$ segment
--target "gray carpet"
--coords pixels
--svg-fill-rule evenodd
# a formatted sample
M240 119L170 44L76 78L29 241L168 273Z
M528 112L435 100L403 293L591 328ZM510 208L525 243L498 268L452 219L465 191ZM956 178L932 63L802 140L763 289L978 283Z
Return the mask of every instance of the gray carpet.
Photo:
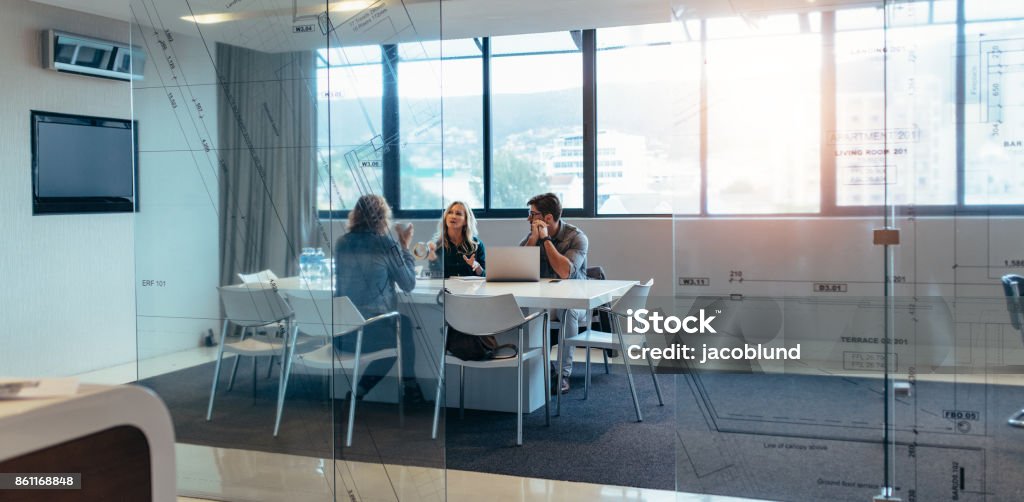
M881 380L817 376L716 374L661 376L667 406L659 408L650 379L642 369L636 379L645 421L636 424L624 374L615 364L611 375L596 372L590 399L582 401L582 366L574 374L572 391L563 398L563 413L546 428L542 409L525 418L523 447L514 447L514 414L468 411L462 420L454 409L448 413L441 441L430 441L432 403L408 409L403 425L394 404L359 403L353 448L341 448L348 403L328 400L323 379L299 375L290 386L281 436L271 437L277 381L260 379L253 399L250 375L240 376L236 390L218 396L213 422L204 421L212 367L205 365L139 382L159 393L171 409L179 442L326 457L334 450L340 459L449 468L511 475L789 501L868 500L879 491L883 476ZM1023 388L989 385L917 383L913 396L896 401L895 465L897 494L905 501L1024 500L1024 430L1005 426L1006 415L1024 405ZM961 419L945 418L948 411L974 412Z

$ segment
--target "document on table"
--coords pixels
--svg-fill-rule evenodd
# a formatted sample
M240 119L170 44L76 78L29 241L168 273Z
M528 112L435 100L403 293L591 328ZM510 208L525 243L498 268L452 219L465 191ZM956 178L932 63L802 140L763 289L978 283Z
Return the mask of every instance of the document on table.
M5 378L0 378L0 399L25 399L58 397L75 395L78 391L79 383L78 378L74 377L58 378L21 379Z

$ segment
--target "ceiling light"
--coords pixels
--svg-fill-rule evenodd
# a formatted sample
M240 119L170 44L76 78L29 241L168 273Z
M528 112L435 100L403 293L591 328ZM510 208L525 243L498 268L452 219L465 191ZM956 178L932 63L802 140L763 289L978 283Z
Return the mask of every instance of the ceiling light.
M271 17L310 15L316 15L323 12L322 6L315 6L298 9L282 9L258 11L239 11L231 13L216 13L191 16L182 16L181 20L202 24L215 24L230 21ZM377 3L384 4L378 0L345 0L329 4L327 10L331 12L348 12L361 11Z
M205 14L193 16L181 16L182 20L188 21L200 24L214 24L232 20L235 19L235 15L224 13L218 13L214 14Z
M344 12L359 11L367 8L374 2L366 0L349 0L329 4L328 10L332 12Z

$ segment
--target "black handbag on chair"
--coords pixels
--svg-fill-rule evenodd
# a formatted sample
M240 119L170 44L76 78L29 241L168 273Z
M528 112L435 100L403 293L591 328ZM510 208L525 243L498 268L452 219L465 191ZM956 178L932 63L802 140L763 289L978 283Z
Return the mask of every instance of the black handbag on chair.
M518 350L515 344L505 344L499 345L494 335L472 335L464 333L448 326L445 347L446 351L452 355L466 361L484 361L488 360L513 358L518 355ZM441 299L446 289L438 294L438 304L442 304Z
M464 333L449 327L446 342L446 350L451 354L463 360L472 361L481 361L499 358L515 357L517 351L513 350L513 355L497 357L498 349L507 348L517 349L514 344L499 345L495 336L491 335L478 336Z

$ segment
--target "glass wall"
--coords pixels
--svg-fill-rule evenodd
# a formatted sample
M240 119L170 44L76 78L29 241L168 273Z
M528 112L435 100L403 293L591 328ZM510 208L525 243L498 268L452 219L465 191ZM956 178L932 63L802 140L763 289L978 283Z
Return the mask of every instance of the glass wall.
M1024 273L1021 89L1022 9L1013 1L920 0L834 8L769 6L756 12L677 0L663 23L522 33L443 32L441 3L237 2L224 6L132 0L132 43L146 50L145 78L133 84L133 118L138 122L141 210L135 219L139 380L167 402L178 436L179 491L184 495L225 499L440 500L465 491L479 474L497 499L510 478L522 492L563 481L624 497L674 497L685 492L774 500L1012 500L1020 490L1021 432L1005 422L1023 404L1020 318L1011 275ZM559 196L565 221L588 236L587 282L554 274L518 287L509 319L538 314L520 342L514 329L495 340L531 354L521 374L511 362L497 369L451 364L444 326L497 319L486 307L448 308L443 291L493 298L515 286L486 280L528 233L526 200L545 191ZM550 338L573 335L566 311L579 310L579 328L620 334L592 350L574 349L575 365L557 370L561 347L544 355ZM448 226L469 227L475 210L477 243L444 251ZM587 309L608 303L648 317ZM543 311L558 322L545 334Z
M685 1L676 6L685 27L699 21L706 29L706 72L701 103L707 114L698 155L707 176L706 215L770 214L769 218L697 218L677 209L673 219L676 316L712 317L716 333L674 337L648 334L648 343L687 343L697 358L660 362L659 372L676 375L677 486L680 491L780 500L974 500L1013 498L1018 482L1002 475L992 462L1019 465L1019 366L1022 350L1015 278L1024 262L1015 260L1021 232L1015 164L1020 160L1013 116L1014 49L1023 14L1015 3L922 1L804 13L756 13L688 18Z
M405 228L390 224L384 172L401 164L412 175L402 187L412 207L441 205L441 85L435 38L440 26L436 4L409 9L396 0L358 6L340 2L233 2L227 5L132 1L132 42L146 51L145 77L133 83L133 114L139 128L139 175L146 200L135 220L139 382L162 397L173 417L177 443L177 484L180 495L229 500L445 500L444 428L434 435L431 403L439 373L441 315L432 295L422 309L413 294L417 272ZM384 90L404 72L418 82L403 89L397 108ZM319 212L348 211L350 222L318 219Z

